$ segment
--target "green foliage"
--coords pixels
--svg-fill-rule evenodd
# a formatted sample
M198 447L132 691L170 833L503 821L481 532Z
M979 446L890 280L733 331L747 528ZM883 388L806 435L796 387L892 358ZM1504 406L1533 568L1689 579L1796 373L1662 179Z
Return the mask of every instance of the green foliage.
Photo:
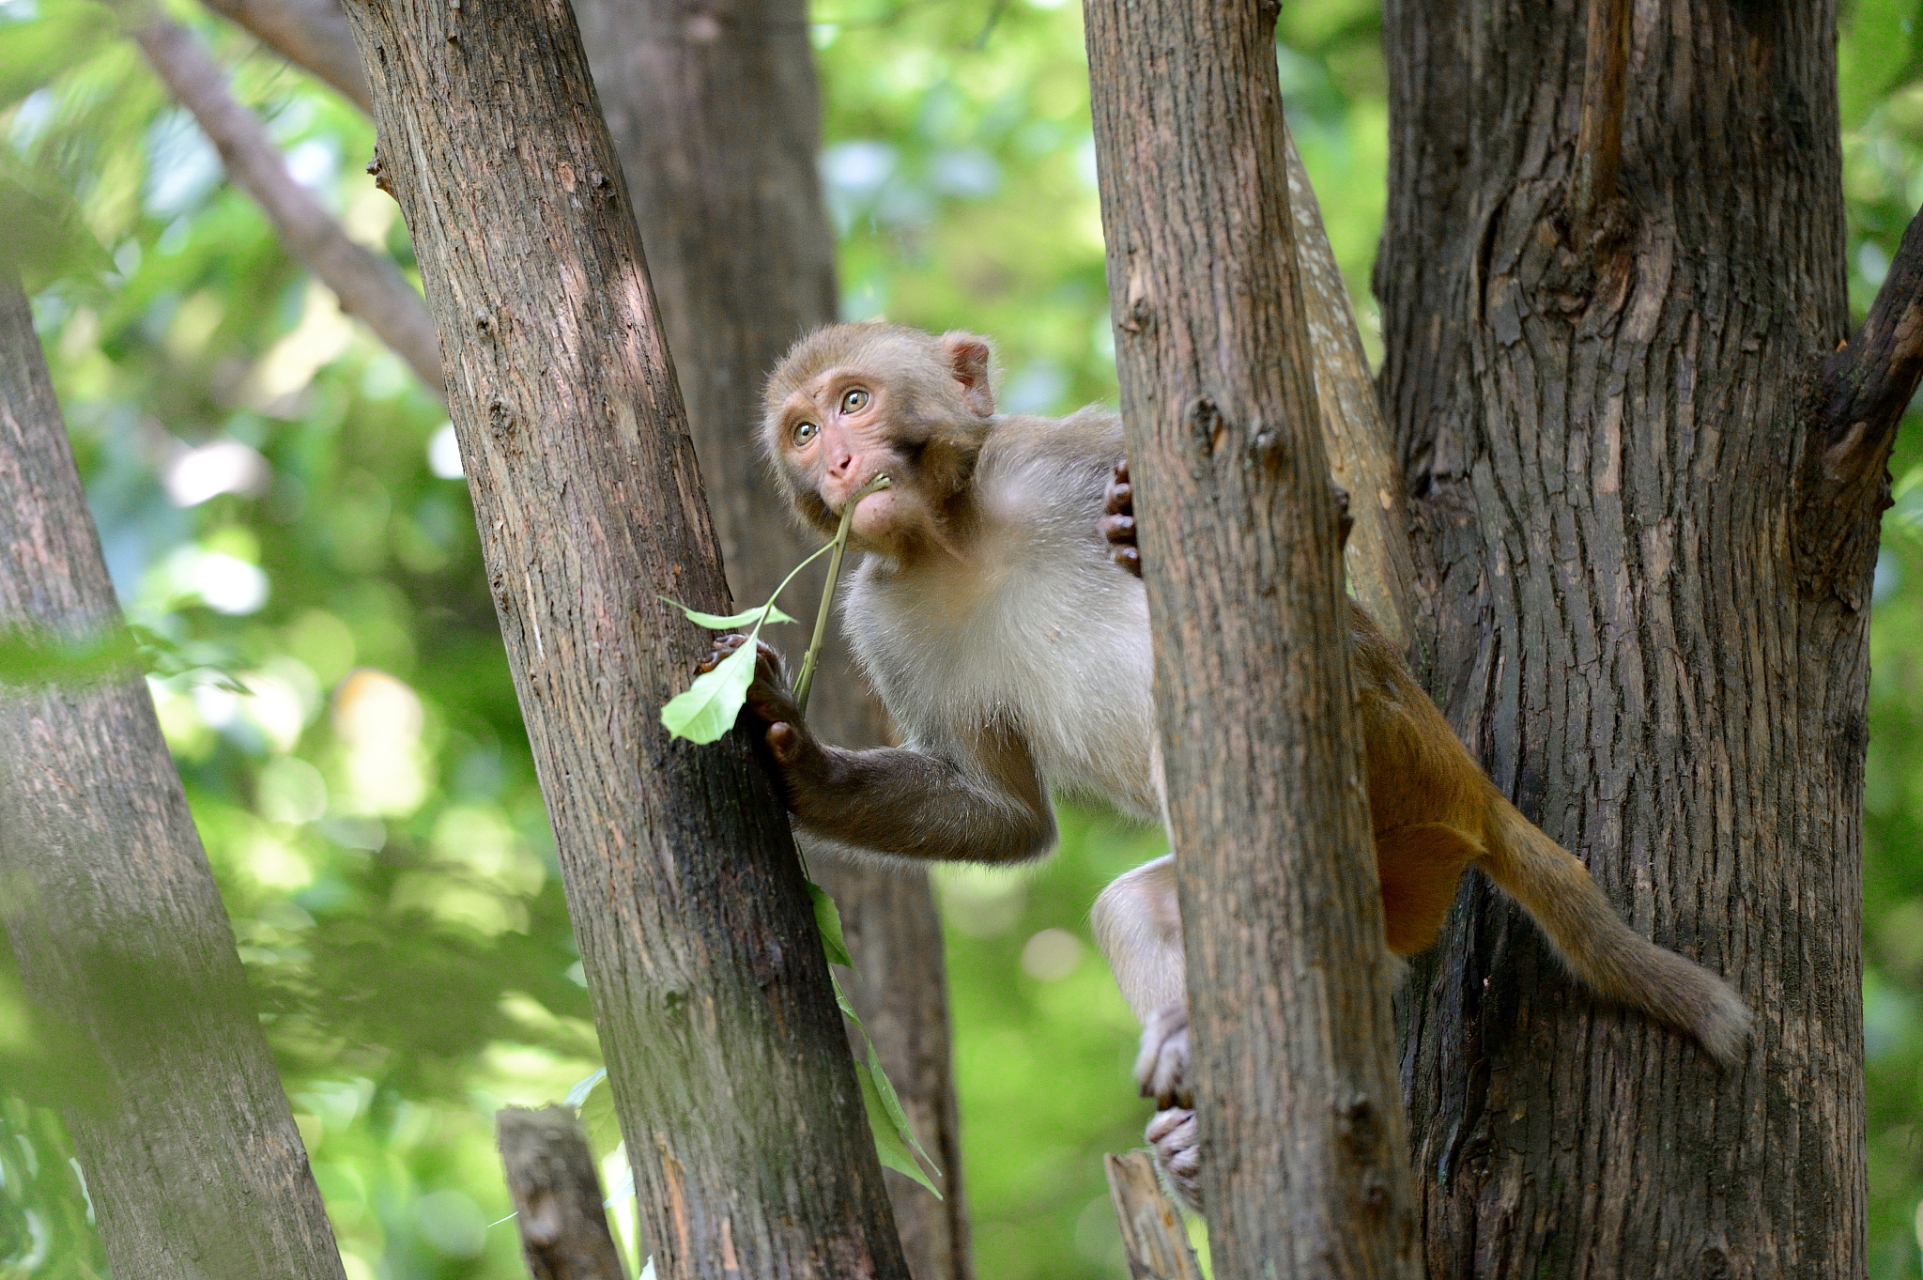
M152 636L146 667L353 1280L523 1276L489 1124L498 1105L557 1101L600 1064L544 812L502 649L452 434L435 400L307 279L100 7L78 0L0 3L0 193L7 218L16 257L25 256L39 325L112 572L130 620ZM1049 412L1115 396L1079 6L1060 0L816 0L827 143L822 166L841 251L845 313L996 336L1005 407ZM1105 880L1159 851L1159 836L1068 810L1060 856L1026 875L943 869L968 1205L983 1277L1087 1280L1124 1275L1098 1156L1137 1145L1149 1110L1129 1081L1135 1027L1088 935L1087 910ZM1923 595L1923 454L1913 422L1902 445L1874 616L1865 911L1873 1275L1918 1277L1917 1212L1923 1189ZM1377 328L1366 284L1384 207L1387 137L1379 7L1362 0L1308 0L1283 7L1280 58L1289 113L1365 331ZM1853 304L1866 306L1923 191L1923 96L1914 0L1857 0L1841 48ZM49 1087L57 1030L37 1023L0 968L0 1276L92 1277L106 1269ZM349 105L198 10L179 7L235 71L235 88L354 236L414 268L393 203L362 172L374 131ZM580 1105L611 1189L619 1160L609 1089L590 1090Z

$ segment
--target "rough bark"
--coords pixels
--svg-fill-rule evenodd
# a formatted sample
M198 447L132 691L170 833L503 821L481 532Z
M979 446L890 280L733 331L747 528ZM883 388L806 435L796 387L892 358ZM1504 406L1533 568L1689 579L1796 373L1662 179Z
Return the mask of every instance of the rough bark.
M424 304L392 262L353 242L315 194L295 181L260 121L228 93L226 72L193 33L167 18L156 16L135 31L135 38L172 95L191 112L220 155L230 178L257 202L289 250L338 296L342 311L363 321L402 358L437 396L444 396L443 371L433 323Z
M1392 1061L1390 1001L1343 608L1335 509L1320 432L1309 336L1295 273L1272 6L1192 0L1090 0L1087 35L1117 360L1155 647L1156 696L1186 946L1203 1188L1217 1277L1413 1277L1419 1270L1414 1208Z
M796 529L760 458L755 438L764 376L802 333L836 318L833 247L816 171L820 113L802 0L581 0L577 5L608 122L626 173L669 341L686 394L688 417L736 600L759 602L817 542ZM898 1172L885 1173L911 1271L918 1280L967 1280L971 1273L952 1072L942 938L926 871L817 860L810 870L837 901L859 970L847 987L923 1144L943 1169L941 1201ZM817 732L848 747L879 744L884 721L838 636L827 647L810 713ZM818 571L792 589L790 611L806 619L820 591ZM768 636L798 661L807 632Z
M689 679L710 640L655 593L714 610L730 599L623 181L569 6L525 0L462 9L434 0L369 0L348 11L376 107L381 167L407 218L450 370L450 411L463 450L489 577L559 854L565 888L657 1269L669 1277L907 1276L785 816L744 734L704 747L669 741L658 711Z
M541 1109L505 1108L496 1114L497 1139L507 1184L515 1210L515 1220L532 1280L624 1280L620 1258L607 1223L601 1185L584 1132L572 1110L557 1105Z
M372 113L365 77L339 0L205 0L207 6L244 28L275 53L322 79L366 112Z
M1849 1277L1865 1269L1860 977L1860 810L1865 734L1868 556L1854 559L1836 589L1811 589L1798 566L1799 475L1823 435L1810 421L1811 383L1846 331L1834 6L1826 0L1700 6L1636 5L1631 25L1614 229L1573 240L1563 208L1582 130L1586 11L1580 0L1389 0L1384 23L1392 89L1390 203L1376 283L1386 320L1382 396L1403 457L1436 594L1437 698L1518 807L1578 854L1637 929L1728 976L1761 1014L1747 1064L1725 1075L1681 1037L1588 999L1552 963L1531 925L1480 881L1468 888L1431 963L1418 973L1404 1062L1431 1277ZM1874 549L1875 495L1855 493L1836 517Z
M250 1280L262 1276L341 1280L343 1271L307 1157L250 999L231 931L144 682L137 672L125 672L94 682L0 688L0 914L37 1013L78 1051L59 1065L73 1091L64 1106L113 1273L124 1280ZM121 627L120 615L24 296L16 279L0 277L0 630L54 642L87 640Z

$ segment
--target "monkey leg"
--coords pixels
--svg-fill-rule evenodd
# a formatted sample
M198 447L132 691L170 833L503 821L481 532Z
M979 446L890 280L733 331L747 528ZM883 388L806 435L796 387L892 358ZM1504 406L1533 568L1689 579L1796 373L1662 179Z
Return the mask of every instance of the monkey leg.
M1481 843L1455 827L1438 823L1401 826L1375 835L1375 847L1384 913L1386 945L1396 955L1410 955L1432 945L1452 904L1464 866L1484 855Z
M1092 913L1093 928L1129 1005L1144 1027L1135 1073L1144 1096L1155 1097L1161 1107L1192 1105L1187 1076L1189 1049L1183 944L1172 856L1164 856L1119 877L1100 894Z

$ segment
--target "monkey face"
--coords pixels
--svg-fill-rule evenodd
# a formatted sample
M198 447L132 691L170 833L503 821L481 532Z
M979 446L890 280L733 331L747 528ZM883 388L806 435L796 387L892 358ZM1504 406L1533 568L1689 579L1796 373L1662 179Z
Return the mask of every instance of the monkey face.
M865 496L854 514L850 537L861 548L903 558L929 547L951 547L956 510L994 412L987 379L988 346L973 335L952 334L939 337L886 325L841 325L818 331L799 343L770 378L763 444L799 516L826 534L834 531L845 503L880 472L890 476L890 488Z

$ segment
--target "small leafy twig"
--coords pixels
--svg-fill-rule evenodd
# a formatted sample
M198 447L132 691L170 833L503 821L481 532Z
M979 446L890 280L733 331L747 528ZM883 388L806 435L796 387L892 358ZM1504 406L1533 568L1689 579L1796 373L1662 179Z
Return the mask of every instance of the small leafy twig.
M798 709L805 714L813 674L824 642L826 627L855 510L864 498L889 486L891 482L886 473L878 473L845 504L836 536L832 544L834 549L810 644L806 652L795 688L795 698Z
M826 626L855 509L862 499L890 484L885 473L871 479L844 507L836 538L801 561L780 583L763 606L726 616L704 613L662 596L698 625L713 630L731 630L751 625L748 642L696 679L689 689L663 706L662 721L672 735L703 745L717 740L734 725L754 676L758 632L765 623L797 621L777 608L775 602L805 566L832 551L829 570L810 645L805 654L795 692L798 708L805 712L808 692L825 637Z
M672 735L700 744L715 742L733 726L752 683L759 630L767 623L794 622L793 618L775 607L775 601L800 570L831 548L825 545L799 563L775 590L766 605L724 617L699 611L662 596L698 625L714 630L730 630L752 624L747 642L705 674L698 676L688 690L672 699L662 708L661 719Z
M830 976L839 1009L861 1034L866 1051L866 1060L853 1063L862 1091L866 1112L881 1164L909 1176L940 1199L942 1195L915 1159L917 1154L939 1173L939 1166L925 1151L909 1124L897 1093L882 1067L876 1047L831 970ZM807 884L828 963L853 968L854 963L847 949L837 906L825 890L810 880Z
M812 636L795 688L795 703L805 712L809 687L816 669L856 507L865 497L889 486L888 476L878 473L845 503L835 538L805 558L781 582L763 606L726 616L704 613L662 596L698 625L721 632L751 625L746 642L662 708L662 720L672 735L698 743L714 742L733 726L754 677L758 632L766 622L795 622L774 604L801 570L825 553L833 552ZM941 1194L917 1160L917 1154L939 1173L939 1168L916 1138L873 1042L831 970L830 976L839 1009L861 1035L867 1058L853 1063L880 1163L913 1178L939 1199ZM836 905L826 891L809 879L807 886L829 964L852 967ZM578 1105L605 1073L583 1079L569 1094L570 1105Z

